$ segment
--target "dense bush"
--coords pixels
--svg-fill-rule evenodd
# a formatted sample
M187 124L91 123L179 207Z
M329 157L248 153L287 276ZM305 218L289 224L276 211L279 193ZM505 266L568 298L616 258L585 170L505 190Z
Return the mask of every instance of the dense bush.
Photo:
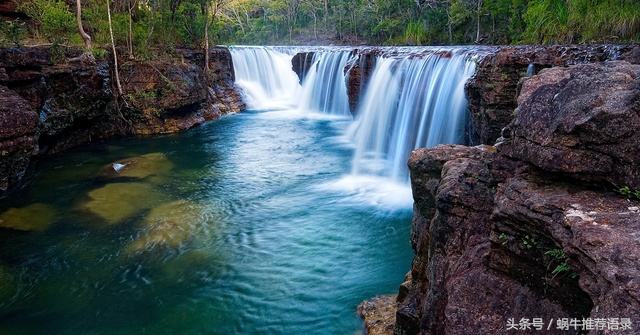
M134 54L144 59L180 47L203 47L205 23L208 19L210 44L357 43L425 45L481 43L486 44L539 43L640 42L640 4L635 0L114 0L83 0L83 24L97 48L109 46L110 38L106 13L107 2L111 4L114 35L117 45L122 48L128 45L130 20ZM81 44L75 20L75 10L64 0L27 0L21 2L20 9L32 18L30 38L55 43ZM2 24L0 41L5 45L18 43L25 35L23 25L19 21Z

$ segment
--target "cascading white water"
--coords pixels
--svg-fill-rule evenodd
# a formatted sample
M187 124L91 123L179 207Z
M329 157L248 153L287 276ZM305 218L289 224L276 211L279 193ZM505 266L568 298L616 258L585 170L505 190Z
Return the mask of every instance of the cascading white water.
M351 55L351 51L339 50L334 51L326 51L316 52L313 57L313 61L302 84L302 91L299 109L306 112L309 111L319 113L350 117L350 114L344 70Z
M243 90L246 102L250 108L257 109L284 108L283 106L293 106L300 87L297 75L293 72L291 61L292 55L284 52L280 49L269 47L243 47L230 47L232 56L236 82Z
M352 169L353 175L370 175L386 177L401 183L408 183L408 170L405 164L411 150L420 147L429 147L445 143L463 143L467 106L464 88L466 81L475 72L475 62L468 53L462 50L454 50L446 53L434 52L425 57L379 58L359 107L356 122L349 128L348 135L355 145L355 150Z
M337 181L321 186L331 190L346 192L359 201L405 208L411 205L412 201L406 164L410 151L419 147L428 147L448 143L463 143L467 108L464 85L475 70L475 55L482 52L477 49L452 48L447 50L426 48L380 48L382 54L376 57L374 69L361 95L355 122L347 129L347 137L355 146L351 173ZM293 70L291 60L298 48L272 47L232 47L232 53L237 83L244 89L250 108L267 109L284 109L278 115L305 117L319 113L332 116L350 117L345 74L345 68L350 61L351 50L343 48L313 48L314 57L302 85Z

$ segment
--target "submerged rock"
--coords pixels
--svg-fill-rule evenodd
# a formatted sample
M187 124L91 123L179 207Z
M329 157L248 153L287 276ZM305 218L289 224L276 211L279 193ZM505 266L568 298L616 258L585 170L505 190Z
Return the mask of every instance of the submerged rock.
M175 165L168 159L164 153L150 153L143 155L129 158L117 161L103 168L102 174L109 177L125 177L142 179L153 176L156 177L167 177Z
M35 203L24 207L16 208L11 208L0 214L0 227L23 231L43 231L47 229L49 225L55 221L57 213L56 209L49 205L40 203Z
M164 196L157 191L150 185L143 183L111 183L97 189L90 191L88 195L89 199L80 207L90 212L105 220L109 224L117 224L137 214L146 209L152 208L156 204L161 202Z
M162 204L150 210L150 211L144 219L141 235L127 247L127 251L133 253L151 250L157 247L161 247L178 248L192 237L195 224L200 214L200 210L199 206L184 200L180 200Z

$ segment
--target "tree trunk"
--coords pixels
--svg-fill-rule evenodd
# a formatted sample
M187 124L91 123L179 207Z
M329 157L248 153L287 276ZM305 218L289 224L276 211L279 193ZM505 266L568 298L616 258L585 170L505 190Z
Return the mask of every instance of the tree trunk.
M133 6L135 6L135 0L133 0L131 4L130 2L128 6L129 18L129 25L128 40L129 58L132 59L134 58L133 53L133 41L132 24L133 26L132 19L132 14Z
M205 58L204 70L207 74L209 71L209 36L208 32L209 28L209 9L208 0L207 2L205 12L205 30L204 34L205 42L204 50Z
M314 37L317 41L318 38L317 27L317 15L315 11L313 12L314 26Z
M476 39L475 43L479 43L480 42L481 26L481 21L480 23L481 18L481 14L482 0L477 0L477 28Z
M107 0L107 9L109 29L111 39L112 49L114 61L114 72L116 80L116 83L119 95L123 94L122 88L120 83L118 66L118 62L116 49L115 44L113 32L111 16L110 11L110 1L112 0Z
M328 5L328 0L324 0L324 15L323 17L325 25L325 31L327 27L327 22L329 14Z
M76 6L77 4L76 12L77 22L79 30L79 33L83 40L84 41L85 49L90 52L92 48L91 37L84 31L82 23L81 15L82 11L81 6L81 0L76 0Z
M447 10L448 24L447 23L448 29L448 33L449 43L450 45L453 44L452 31L452 18L450 14L449 10Z

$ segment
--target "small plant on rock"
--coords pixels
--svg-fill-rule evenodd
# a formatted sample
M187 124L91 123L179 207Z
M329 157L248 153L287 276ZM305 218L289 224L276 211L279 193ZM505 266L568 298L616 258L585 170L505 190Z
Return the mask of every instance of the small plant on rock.
M618 193L624 197L628 199L635 200L639 200L640 202L640 190L636 190L632 189L628 186L625 186L618 189Z

